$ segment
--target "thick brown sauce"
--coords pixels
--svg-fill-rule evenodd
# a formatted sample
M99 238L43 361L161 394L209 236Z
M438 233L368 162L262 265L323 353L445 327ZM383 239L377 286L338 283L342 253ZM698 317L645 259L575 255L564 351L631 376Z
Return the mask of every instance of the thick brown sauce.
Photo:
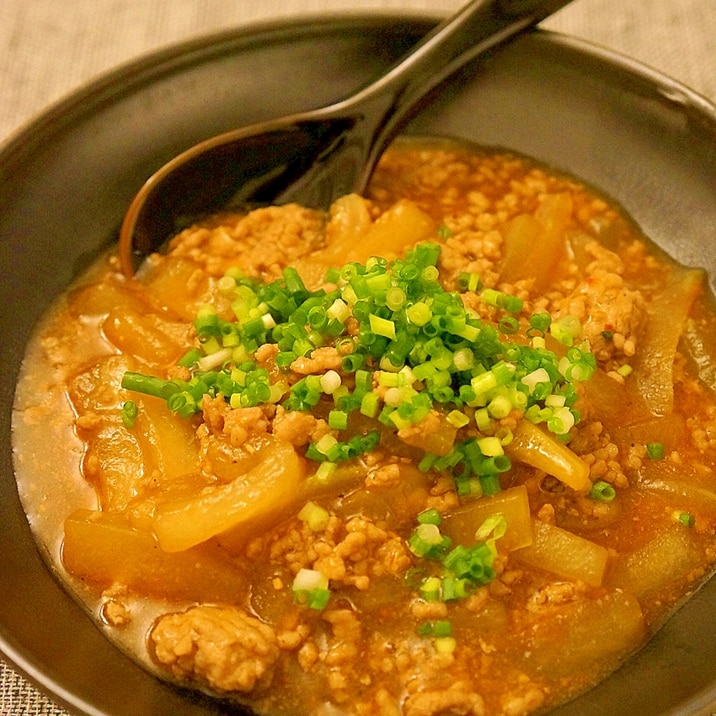
M573 491L544 472L516 461L502 480L504 489L526 489L533 518L583 538L608 553L607 573L595 584L534 568L519 550L500 554L498 579L468 599L447 606L420 601L398 573L385 568L389 538L371 533L372 529L407 540L420 510L435 505L446 514L456 511L456 498L444 478L409 476L402 484L363 490L352 476L340 487L316 492L312 497L334 516L333 533L319 536L330 550L344 549L352 582L336 580L329 606L323 613L294 605L287 584L319 535L309 535L295 516L301 504L291 504L274 524L199 546L201 559L229 553L251 577L233 603L277 632L281 646L270 689L257 688L249 703L265 713L520 714L559 703L607 675L712 568L716 522L716 401L713 394L714 315L702 292L702 277L666 261L617 210L572 180L551 175L521 159L438 145L419 148L398 144L382 161L370 189L372 219L405 197L451 235L444 240L442 275L449 284L461 270L477 271L486 284L523 297L531 311L586 310L596 320L616 318L625 328L603 324L591 333L599 362L599 375L584 387L583 419L574 430L570 446L590 467L590 479L610 482L618 494L612 503L600 503ZM324 239L321 217L278 214L271 220L285 227L273 236L266 221L231 225L229 240L218 228L184 238L173 264L160 261L141 278L145 286L126 283L117 273L115 258L106 259L45 318L28 350L15 402L14 439L18 485L33 531L52 563L112 638L160 674L147 646L147 633L158 614L187 610L197 599L167 596L143 578L132 588L65 572L61 552L66 518L80 508L130 514L133 526L143 528L162 481L144 473L133 488L139 502L121 496L126 485L107 486L110 459L101 450L114 444L125 475L135 466L117 422L118 406L128 397L115 389L116 371L143 366L156 374L166 371L192 340L184 328L208 286L232 263L235 250L245 271L272 278L284 260L305 264L305 248L289 239L299 223L302 238L320 248ZM510 231L519 233L520 217L536 215L553 196L569 196L569 207L552 254L526 263L509 254ZM135 338L122 317L148 318L166 358L154 364L127 348ZM204 457L223 483L235 479L241 459L225 437L212 443ZM443 655L415 630L426 619L450 619L458 649ZM679 345L651 334L661 323L649 310L667 311ZM367 556L348 550L349 523L367 546ZM417 461L421 452L396 440L393 453ZM664 443L665 460L650 460L646 443ZM638 376L656 367L674 388ZM220 249L216 265L195 258L209 246ZM153 464L157 471L173 469L161 455ZM674 518L685 512L695 519L691 528ZM139 454L163 443L140 441ZM199 490L204 483L192 476L188 489ZM608 298L623 302L618 309L607 308ZM183 301L174 291L179 284L188 293ZM129 354L114 367L107 358ZM100 427L112 425L109 439ZM48 472L46 454L55 456ZM604 249L589 248L595 238Z

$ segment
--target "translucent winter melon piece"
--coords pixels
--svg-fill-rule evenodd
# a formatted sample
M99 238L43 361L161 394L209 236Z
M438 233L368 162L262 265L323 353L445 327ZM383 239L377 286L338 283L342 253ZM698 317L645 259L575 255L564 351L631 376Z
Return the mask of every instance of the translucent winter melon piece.
M246 578L215 544L204 545L178 553L168 553L162 550L154 536L149 532L133 528L123 514L82 510L77 510L66 519L63 549L63 561L68 571L75 576L105 587L116 583L128 586L132 590L152 596L203 601L235 601L246 589Z
M640 599L667 588L673 583L686 578L693 569L698 566L701 557L701 553L689 528L680 524L675 524L629 555L616 565L610 576L610 584L630 591Z
M196 437L196 425L193 421L182 418L168 409L164 400L133 393L130 397L137 403L138 412L134 427L129 430L136 438L142 451L146 474L153 476L155 483L164 483L177 477L196 470L198 463L198 441Z
M148 293L169 311L170 315L175 315L190 322L195 318L197 306L201 301L207 289L207 279L200 273L198 265L192 261L182 257L170 256L163 258L156 266L152 268L144 279L144 283Z
M340 232L336 239L323 250L315 254L313 258L322 263L339 266L351 261L364 262L372 256L380 256L390 259L404 254L406 250L420 242L435 239L435 225L432 219L412 201L402 198L381 215L371 224L361 220L362 230L359 235L355 232Z
M252 524L262 522L270 515L278 517L295 501L300 486L305 477L305 466L291 444L281 441L275 441L264 448L261 461L244 475L238 477L230 483L207 487L192 497L158 504L153 521L153 528L163 549L170 552L188 549L226 531L240 527L250 528Z
M523 652L530 668L553 677L566 677L586 671L592 679L603 669L612 667L615 659L625 656L638 647L645 635L645 623L638 599L626 592L617 590L598 598L586 598L562 604L548 605L536 612L535 621L529 624L526 631Z
M515 552L519 559L534 567L574 581L580 580L590 585L597 586L601 585L608 561L608 552L606 548L563 529L537 520L533 520L534 540L531 545Z
M142 452L135 435L129 432L117 416L104 416L89 437L82 463L84 476L95 488L103 509L117 511L123 510L136 495L144 481L145 474Z
M531 545L533 541L533 529L527 492L525 485L519 485L500 492L493 496L477 498L464 504L444 516L440 529L457 544L470 545L475 543L475 533L489 517L499 514L504 515L506 522L506 532L496 543L499 550L511 551Z
M128 353L149 364L164 365L172 363L179 359L186 350L186 343L179 340L176 335L171 335L171 329L176 334L182 332L153 314L136 311L129 307L121 306L110 311L102 326L106 338L123 353Z
M567 446L553 436L527 420L522 420L515 429L513 439L505 448L505 452L513 459L536 468L556 477L574 490L583 491L591 486L588 465Z
M505 257L501 269L501 280L511 283L522 279L533 278L536 290L544 288L554 279L555 270L566 255L566 232L570 225L573 211L573 202L570 193L546 194L533 216L529 215L516 216L507 227L505 239Z

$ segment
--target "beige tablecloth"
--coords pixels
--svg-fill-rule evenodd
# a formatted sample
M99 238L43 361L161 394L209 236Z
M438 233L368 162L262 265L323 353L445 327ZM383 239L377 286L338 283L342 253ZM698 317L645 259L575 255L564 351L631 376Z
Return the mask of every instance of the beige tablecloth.
M448 13L461 5L457 0L61 0L0 0L0 143L52 103L98 75L134 57L187 38L270 19L328 12L355 12L363 10L402 10L427 13ZM716 0L577 0L548 20L545 26L622 52L682 82L716 103ZM0 659L0 715L5 716L57 716L66 713L37 691Z

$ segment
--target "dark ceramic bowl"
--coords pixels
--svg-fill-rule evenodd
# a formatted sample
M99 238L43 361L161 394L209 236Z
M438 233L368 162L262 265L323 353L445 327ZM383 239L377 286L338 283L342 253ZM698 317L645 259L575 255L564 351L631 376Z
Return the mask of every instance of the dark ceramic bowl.
M10 447L10 415L18 369L33 324L55 297L115 238L124 211L145 178L164 162L195 142L239 125L324 104L349 93L384 68L432 26L431 20L379 15L269 25L195 41L133 63L82 90L50 110L0 150L1 381L0 410L0 648L6 659L68 709L81 714L142 715L221 713L219 704L198 700L155 679L110 644L53 575L31 534L15 489ZM716 277L716 108L678 84L615 55L562 36L536 31L457 74L410 126L409 133L446 135L516 150L583 179L616 198L655 241L684 264L703 266ZM554 712L562 716L709 714L716 703L716 581L710 581L679 610L641 652L595 689ZM48 454L48 479L52 479L52 456Z

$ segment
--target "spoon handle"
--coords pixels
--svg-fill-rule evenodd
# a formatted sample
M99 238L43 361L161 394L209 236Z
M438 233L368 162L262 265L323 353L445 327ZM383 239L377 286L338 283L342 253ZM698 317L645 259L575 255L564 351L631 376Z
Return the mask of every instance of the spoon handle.
M568 4L572 0L472 0L456 13L438 25L381 77L351 97L350 103L359 103L378 93L400 93L408 99L428 93L461 66L524 30L537 24L542 20Z
M419 107L419 101L466 63L536 24L569 3L572 0L473 0L456 13L442 22L401 59L385 74L348 99L326 108L334 116L342 114L349 115L356 106L377 105L383 104L382 111L371 113L379 130L358 188L362 190L368 181L374 164L389 142Z

